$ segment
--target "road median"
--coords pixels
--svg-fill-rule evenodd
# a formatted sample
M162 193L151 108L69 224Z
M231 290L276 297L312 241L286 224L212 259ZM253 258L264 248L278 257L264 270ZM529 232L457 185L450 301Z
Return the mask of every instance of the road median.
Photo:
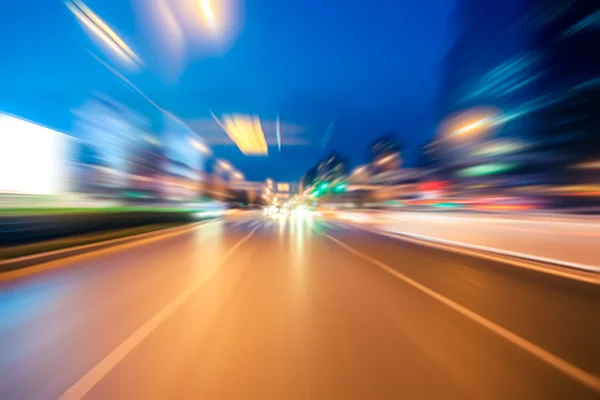
M61 239L60 246L55 242L53 248L51 243L37 243L29 245L31 250L44 248L44 251L33 251L26 255L0 259L0 281L11 279L53 268L64 261L73 261L77 258L97 251L111 249L116 251L124 246L150 242L190 231L209 221L198 221L200 222L156 225L149 225L117 231L107 232L91 235ZM16 253L24 249L10 249L0 251L0 255L9 255L12 250Z

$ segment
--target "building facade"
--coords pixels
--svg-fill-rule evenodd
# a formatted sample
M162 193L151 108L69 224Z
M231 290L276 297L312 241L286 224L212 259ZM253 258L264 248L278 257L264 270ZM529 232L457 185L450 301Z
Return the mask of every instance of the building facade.
M489 181L492 177L501 182L516 184L527 182L555 183L575 178L561 173L565 166L594 156L592 149L598 148L599 127L597 110L599 105L600 63L597 47L600 42L600 3L592 0L524 0L507 2L500 0L461 0L456 11L457 39L444 61L444 78L439 100L440 129L428 152L446 178L466 178L466 171L492 171L492 168L474 168L487 165L504 167L483 178ZM479 150L499 142L505 151L483 153Z

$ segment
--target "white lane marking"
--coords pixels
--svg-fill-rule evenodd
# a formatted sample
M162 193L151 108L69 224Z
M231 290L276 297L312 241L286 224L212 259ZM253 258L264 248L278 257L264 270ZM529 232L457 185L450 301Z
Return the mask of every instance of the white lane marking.
M375 259L356 250L330 235L325 233L325 236L346 250L358 257L368 262L377 266L408 284L428 295L491 331L495 333L551 366L571 377L588 387L600 393L600 379L568 362L497 324L429 288L402 274L385 264Z
M599 268L584 266L578 264L566 263L556 260L539 257L531 256L525 254L500 250L483 246L471 245L465 243L433 238L426 236L417 235L406 233L394 233L373 229L369 229L363 226L357 225L353 225L358 228L376 234L416 244L467 255L490 260L539 272L560 277L596 285L600 285L600 276L588 275L583 275L574 270L581 270L582 272L594 274L600 272ZM549 267L533 264L533 262L542 262L556 264L560 265L556 268ZM508 257L500 257L490 253L507 256ZM525 260L515 259L509 257L517 257ZM571 267L574 271L564 270Z
M214 275L233 253L253 235L256 229L253 229L249 234L244 237L228 250L214 269L186 289L162 309L148 320L82 377L58 398L62 400L81 399L134 349L165 320L171 315L197 290Z

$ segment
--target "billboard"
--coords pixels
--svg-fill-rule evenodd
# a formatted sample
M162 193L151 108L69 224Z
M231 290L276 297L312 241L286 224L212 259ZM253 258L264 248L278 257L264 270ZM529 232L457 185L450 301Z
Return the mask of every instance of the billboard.
M0 193L47 195L56 195L68 191L68 151L71 138L64 134L42 126L8 115L0 114Z

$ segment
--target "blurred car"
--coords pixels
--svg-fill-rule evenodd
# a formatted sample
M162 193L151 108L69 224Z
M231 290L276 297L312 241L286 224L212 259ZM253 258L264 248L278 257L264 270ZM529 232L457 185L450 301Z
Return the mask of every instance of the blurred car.
M266 207L263 212L265 216L273 218L279 218L288 216L290 211L289 208L285 207L277 206L269 206L271 207Z
M275 211L275 207L273 206L269 206L264 208L263 212L265 216L271 216Z

